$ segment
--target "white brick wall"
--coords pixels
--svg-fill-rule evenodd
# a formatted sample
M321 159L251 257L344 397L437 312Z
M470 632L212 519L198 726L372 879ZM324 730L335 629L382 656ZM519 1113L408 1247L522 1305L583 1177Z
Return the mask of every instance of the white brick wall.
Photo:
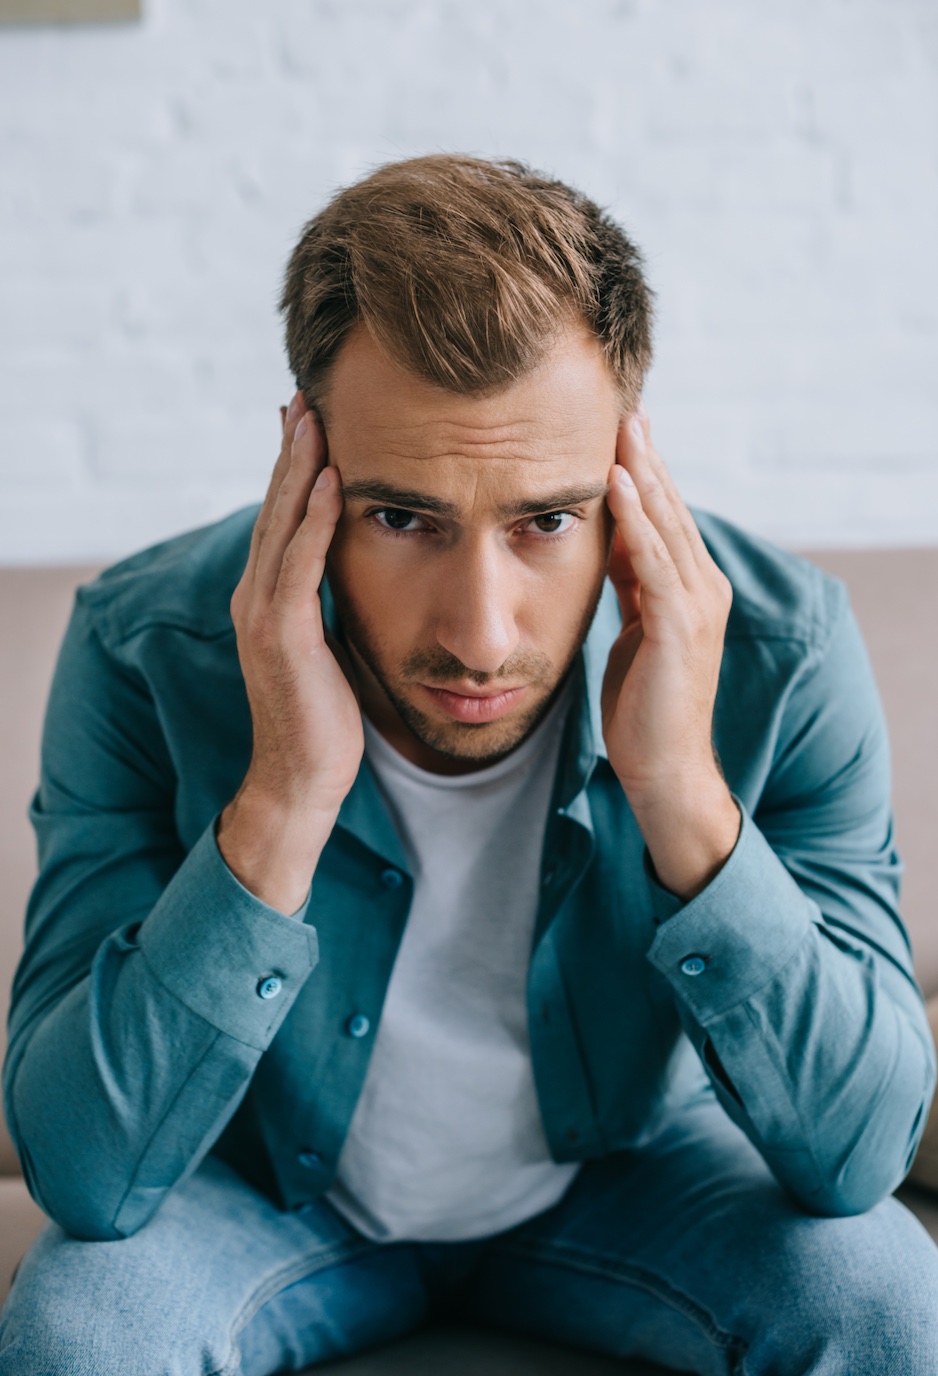
M573 182L613 209L644 249L659 298L657 360L647 393L656 436L685 496L786 544L938 543L938 8L934 0L477 0L148 0L142 26L0 30L0 563L108 559L261 497L277 449L278 405L291 394L274 306L283 265L300 227L332 190L387 159L440 148L520 156Z

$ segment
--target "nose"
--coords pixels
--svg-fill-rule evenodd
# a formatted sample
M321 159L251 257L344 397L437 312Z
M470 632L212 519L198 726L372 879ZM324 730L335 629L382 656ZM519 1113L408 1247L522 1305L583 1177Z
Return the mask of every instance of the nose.
M437 597L436 637L439 644L457 658L469 670L478 673L495 674L519 644L516 614L518 594L517 573L512 577L510 563L494 541L481 536L477 540L460 542L444 572L441 568Z

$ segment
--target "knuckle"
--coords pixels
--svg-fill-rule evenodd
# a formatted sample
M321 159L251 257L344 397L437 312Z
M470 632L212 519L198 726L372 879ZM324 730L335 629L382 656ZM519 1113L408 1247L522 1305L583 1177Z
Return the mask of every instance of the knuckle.
M733 600L733 588L731 582L721 570L715 568L710 584L713 603L718 610L728 612Z
M712 619L707 608L694 598L690 602L686 613L693 636L698 637L708 632Z
M653 555L656 561L661 567L662 576L666 577L673 586L681 586L681 581L677 569L672 558L667 544L661 534L656 531L651 546Z
M644 485L644 499L650 504L664 504L667 500L669 495L659 475L652 471L646 475ZM670 516L669 510L664 517L666 521Z
M281 602L294 600L309 584L310 574L304 551L291 544L284 552L276 585L275 597Z
M283 582L289 584L294 583L301 574L301 553L294 540L286 546L282 557L280 575L277 583Z
M269 612L266 608L255 608L248 614L245 627L246 632L252 644L260 651L266 651L276 644L276 631Z

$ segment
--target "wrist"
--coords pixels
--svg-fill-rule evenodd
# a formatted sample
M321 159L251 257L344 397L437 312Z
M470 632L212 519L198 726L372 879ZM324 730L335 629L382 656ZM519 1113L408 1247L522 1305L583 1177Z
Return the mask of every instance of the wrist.
M721 775L707 783L677 785L668 793L645 799L633 812L646 843L654 871L662 887L687 902L710 884L732 854L739 836L742 821L741 813Z
M318 861L335 824L338 810L287 807L278 801L244 787L220 815L215 837L219 852L236 879L252 894L266 904L288 915L295 913L305 901Z

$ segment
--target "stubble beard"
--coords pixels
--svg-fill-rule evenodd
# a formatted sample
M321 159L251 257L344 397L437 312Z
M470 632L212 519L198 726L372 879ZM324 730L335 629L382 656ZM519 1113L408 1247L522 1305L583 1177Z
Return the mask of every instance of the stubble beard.
M523 713L490 723L438 723L418 708L404 694L383 666L378 646L357 611L334 581L329 584L339 616L341 638L366 666L398 716L415 738L447 760L484 765L497 762L523 743L544 719L565 685L570 670L587 637L603 591L605 569L581 618L574 642L559 673L548 658L538 652L524 652L509 659L495 675L468 670L457 658L439 646L425 651L415 651L404 659L398 675L400 684L418 681L441 687L458 680L469 681L480 687L497 687L499 679L525 682L544 691L538 700Z

